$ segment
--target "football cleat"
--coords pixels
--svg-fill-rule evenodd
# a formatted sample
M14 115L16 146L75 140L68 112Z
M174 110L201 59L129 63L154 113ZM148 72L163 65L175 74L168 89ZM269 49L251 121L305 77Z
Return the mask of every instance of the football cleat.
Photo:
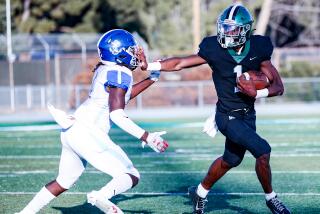
M123 213L120 208L104 197L103 196L99 191L92 191L92 192L87 194L87 202L94 206L95 206L105 213L108 214L123 214Z
M193 213L196 214L203 214L204 212L205 206L208 201L207 198L202 198L196 193L197 187L195 186L191 186L193 187L188 188L188 193L192 201L193 207Z
M276 197L278 196L275 196L275 197L267 201L266 200L266 204L273 214L291 214L291 213L287 207Z

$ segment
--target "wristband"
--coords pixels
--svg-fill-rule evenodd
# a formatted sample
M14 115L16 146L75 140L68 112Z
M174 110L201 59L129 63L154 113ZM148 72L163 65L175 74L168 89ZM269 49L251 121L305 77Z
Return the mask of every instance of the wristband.
M158 71L151 71L149 77L149 79L155 82L157 82L159 80L161 72L157 70Z
M150 71L156 70L157 71L161 70L161 64L158 60L157 62L148 63L147 71L148 70L152 70Z
M259 98L268 97L269 93L268 89L266 87L265 89L257 90L257 94L255 98Z

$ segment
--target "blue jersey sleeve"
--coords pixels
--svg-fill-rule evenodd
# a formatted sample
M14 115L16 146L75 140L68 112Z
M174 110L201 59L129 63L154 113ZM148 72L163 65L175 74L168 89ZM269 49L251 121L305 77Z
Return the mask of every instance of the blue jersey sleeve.
M130 86L132 79L131 81L131 76L124 72L119 71L115 70L110 70L112 71L108 71L107 76L107 80L105 84L106 87L116 87L121 88L127 91Z

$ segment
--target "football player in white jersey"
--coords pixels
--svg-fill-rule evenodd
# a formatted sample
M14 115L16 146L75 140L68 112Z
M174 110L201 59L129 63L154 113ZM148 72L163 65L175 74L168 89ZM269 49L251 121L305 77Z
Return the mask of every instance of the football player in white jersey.
M140 62L139 55L142 51L138 46L133 36L127 31L120 29L115 29L104 34L97 43L100 61L95 70L89 97L76 111L73 116L68 116L62 111L49 106L49 110L57 122L63 128L61 134L62 150L58 175L56 179L50 182L43 187L19 214L32 214L37 212L52 200L62 193L70 188L78 179L85 169L87 162L97 169L112 176L112 180L99 190L87 194L88 203L96 206L106 213L123 213L115 204L108 200L116 195L124 192L137 185L140 177L139 173L123 150L110 139L108 135L110 127L109 119L124 130L137 138L157 152L164 152L168 146L167 142L160 136L166 132L159 132L149 133L137 125L125 114L124 109L129 100L135 97L155 82L159 77L160 72L151 72L150 77L140 82L133 85L132 71L138 67Z

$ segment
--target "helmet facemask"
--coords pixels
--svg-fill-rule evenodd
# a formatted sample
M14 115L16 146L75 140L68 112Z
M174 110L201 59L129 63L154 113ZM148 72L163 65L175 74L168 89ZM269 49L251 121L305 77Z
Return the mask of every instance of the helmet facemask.
M116 60L118 63L123 65L127 67L132 70L136 69L139 65L139 61L136 54L137 54L138 48L137 46L130 46L126 48L122 48L120 52L117 55Z
M250 36L251 30L251 23L240 25L230 22L227 20L222 21L224 22L218 21L217 26L217 31L218 41L223 48L230 48L239 46L245 43Z

